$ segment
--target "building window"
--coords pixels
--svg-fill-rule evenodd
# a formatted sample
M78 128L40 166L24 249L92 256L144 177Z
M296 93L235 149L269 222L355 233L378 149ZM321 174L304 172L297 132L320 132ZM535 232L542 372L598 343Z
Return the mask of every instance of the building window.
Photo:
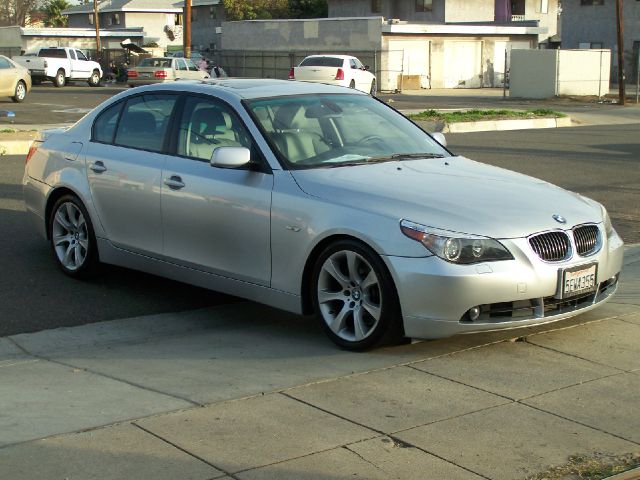
M94 14L92 13L88 15L88 21L90 25L94 25Z
M548 14L548 0L539 0L538 5L538 9L539 7L538 13L547 14Z
M416 12L428 12L432 11L432 0L416 0L415 3L415 8Z
M371 0L371 12L374 13L381 13L381 0Z
M116 13L109 15L107 24L109 25L120 25L120 18L119 13Z
M215 6L209 6L209 13L210 19L216 19L217 17L216 9Z
M604 0L581 0L581 5L604 5Z
M179 26L183 25L183 23L182 14L175 14L174 19L174 25Z

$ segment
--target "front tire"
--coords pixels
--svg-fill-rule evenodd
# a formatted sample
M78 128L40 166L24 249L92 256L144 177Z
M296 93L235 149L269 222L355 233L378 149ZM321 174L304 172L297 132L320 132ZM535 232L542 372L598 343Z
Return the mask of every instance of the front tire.
M355 87L355 81L353 80L352 79L349 85L349 88L354 89Z
M342 240L329 245L319 256L313 268L311 287L313 307L319 318L322 328L332 341L344 349L360 351L377 346L398 343L403 336L401 312L395 287L386 266L379 256L367 246L352 240Z
M21 80L17 83L15 90L15 93L13 97L11 97L13 102L19 103L23 102L26 97L27 93L27 88L25 83Z
M88 82L89 86L94 87L98 87L100 84L100 75L98 70L94 70L91 76L88 80Z
M374 79L373 79L371 84L370 93L371 96L375 96L377 92L376 80Z
M56 74L56 75L53 80L54 85L59 88L64 87L66 83L66 79L64 70L60 69Z
M48 231L52 253L57 265L66 275L76 278L86 278L95 272L99 263L97 247L94 231L87 210L79 199L75 195L68 194L62 196L55 202L48 220Z

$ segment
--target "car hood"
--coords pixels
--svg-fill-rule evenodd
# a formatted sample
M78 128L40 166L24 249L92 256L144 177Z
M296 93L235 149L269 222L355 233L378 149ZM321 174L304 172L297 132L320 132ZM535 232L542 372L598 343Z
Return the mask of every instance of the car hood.
M602 221L602 215L599 204L575 193L562 189L547 182L514 172L480 163L461 157L447 157L329 168L294 170L290 172L304 193L332 202L363 209L394 218L409 220L429 226L456 232L500 238L515 238L550 229L568 228L581 223ZM555 213L567 219L565 226L552 218Z

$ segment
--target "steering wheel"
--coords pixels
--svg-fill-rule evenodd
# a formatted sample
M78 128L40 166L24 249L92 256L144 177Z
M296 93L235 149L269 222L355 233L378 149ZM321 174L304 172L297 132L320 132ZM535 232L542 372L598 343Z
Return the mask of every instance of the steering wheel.
M384 143L385 141L383 138L377 135L367 135L361 139L356 142L356 145L364 145L370 143Z

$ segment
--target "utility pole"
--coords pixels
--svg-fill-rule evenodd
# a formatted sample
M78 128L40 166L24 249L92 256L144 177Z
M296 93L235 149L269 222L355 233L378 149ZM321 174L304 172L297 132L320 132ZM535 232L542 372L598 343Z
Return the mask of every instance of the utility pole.
M185 0L184 15L184 20L183 43L184 55L187 59L191 57L191 0Z
M96 55L100 61L101 58L101 50L100 33L99 20L97 0L93 0L94 14L94 22L96 34Z
M624 58L624 50L623 35L624 31L623 18L623 0L616 0L617 33L618 64L619 105L625 105L625 81Z

